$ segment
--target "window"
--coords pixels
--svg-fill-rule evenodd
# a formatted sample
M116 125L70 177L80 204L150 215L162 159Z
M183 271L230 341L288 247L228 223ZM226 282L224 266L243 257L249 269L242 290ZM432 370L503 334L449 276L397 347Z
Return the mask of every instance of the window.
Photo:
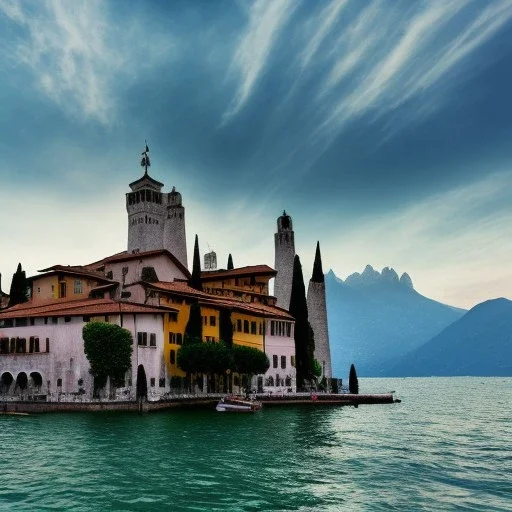
M210 316L210 326L216 326L216 317L214 316Z
M58 324L58 317L52 317L52 324Z
M203 318L203 322L206 327L207 324L207 320L208 320L207 316L204 316Z
M34 318L30 318L29 320L30 326L34 326L35 324L35 320Z
M34 337L30 337L29 340L29 353L33 353L34 351Z
M286 356L281 356L281 369L285 369L286 367Z
M82 281L78 279L77 278L74 282L74 294L82 294Z
M159 387L161 388L165 388L165 378L160 378L159 381Z
M255 321L251 321L251 334L252 334L256 335L257 331L256 321L255 323Z
M156 347L156 333L150 333L150 346L152 347Z
M66 282L60 282L59 285L59 298L63 298L66 297Z
M82 320L86 323L90 321L90 317L88 316L83 316Z
M34 352L39 353L40 350L39 345L39 339L37 336L34 340Z
M46 353L49 353L50 351L50 342L49 338L46 338Z
M176 352L175 350L171 350L170 353L170 362L171 364L175 364L176 360Z
M249 322L248 320L244 320L244 333L249 333Z
M290 358L290 362L292 367L295 367L296 363L295 357L293 354Z
M271 335L274 336L275 334L275 321L271 321Z
M288 322L286 324L286 335L287 337L291 337L291 324L292 323Z
M176 334L172 332L169 332L169 344L175 344L176 342Z
M71 322L71 317L67 316L66 316L64 320L65 320L66 324L67 323Z
M150 381L150 385L151 387L155 387L155 378L151 378Z
M183 335L181 333L177 333L176 336L176 344L178 345L182 345L182 343Z
M104 316L104 320L107 324L109 321L109 316L107 315Z
M62 379L60 378L58 379L57 380L57 387L62 387Z
M273 355L273 368L278 368L278 357L277 355Z
M237 319L237 332L242 332L242 321L241 319Z
M147 346L147 332L138 332L137 335L138 346Z

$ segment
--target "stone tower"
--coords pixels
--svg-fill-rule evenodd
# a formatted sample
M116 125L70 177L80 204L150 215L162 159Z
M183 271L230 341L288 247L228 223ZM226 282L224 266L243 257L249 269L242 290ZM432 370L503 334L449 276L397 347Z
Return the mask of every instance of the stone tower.
M277 298L276 305L287 310L289 309L293 274L293 266L295 253L294 234L291 217L283 210L283 215L277 219L277 233L275 233L275 269L277 273L274 286L274 294Z
M180 192L176 191L174 187L170 193L162 193L163 184L155 180L148 174L149 158L147 154L149 150L146 145L146 150L143 154L142 164L146 169L143 176L130 184L131 192L126 194L126 205L128 216L128 244L127 249L129 253L165 249L170 252L187 268L187 254L185 228L185 213Z
M320 251L319 243L317 243L315 258L312 277L309 283L307 295L307 302L309 321L313 330L315 343L314 357L319 362L322 367L322 377L332 378L332 371L327 318L325 284Z
M163 247L173 253L184 266L188 268L185 223L185 209L182 204L182 195L173 188L171 192L167 194L165 221L163 235Z

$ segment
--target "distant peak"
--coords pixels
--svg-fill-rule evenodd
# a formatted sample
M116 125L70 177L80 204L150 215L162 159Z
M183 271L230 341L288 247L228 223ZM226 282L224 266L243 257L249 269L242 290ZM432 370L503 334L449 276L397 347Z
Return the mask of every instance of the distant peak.
M413 283L411 278L408 273L404 272L400 278L399 283L411 289L414 289Z
M399 278L398 275L394 269L389 267L384 267L382 271L381 275L384 280L392 282L397 283L399 282Z

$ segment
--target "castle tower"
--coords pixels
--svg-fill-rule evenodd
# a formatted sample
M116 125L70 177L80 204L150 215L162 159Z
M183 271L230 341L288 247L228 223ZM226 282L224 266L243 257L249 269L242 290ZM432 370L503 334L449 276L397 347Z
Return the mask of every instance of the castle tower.
M293 274L293 266L295 253L294 234L291 216L290 218L284 210L282 215L277 220L277 233L275 233L275 269L277 272L274 285L274 294L277 298L276 305L287 310L289 309Z
M185 223L185 209L182 203L182 195L173 187L171 192L166 195L166 211L163 232L163 247L168 250L177 257L180 262L188 269Z
M131 192L126 194L126 206L128 214L128 245L127 249L129 253L165 249L171 252L187 268L187 257L185 227L185 214L181 194L174 189L169 193L162 193L163 184L153 179L148 173L148 168L151 164L149 158L149 149L146 144L141 163L145 170L144 176L130 184Z
M307 304L309 321L313 330L315 345L314 357L319 362L322 367L322 377L332 378L332 370L327 319L326 299L325 284L320 251L319 243L317 243L315 258L312 277L309 283L307 295Z

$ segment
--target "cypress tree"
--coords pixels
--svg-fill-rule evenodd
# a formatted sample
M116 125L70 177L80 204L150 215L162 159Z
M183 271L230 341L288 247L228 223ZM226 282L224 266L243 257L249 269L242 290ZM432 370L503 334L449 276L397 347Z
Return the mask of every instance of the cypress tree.
M10 291L10 295L9 300L8 307L27 302L27 288L26 273L22 269L21 263L19 263L16 271L13 275Z
M354 364L351 364L349 376L349 392L352 394L358 394L359 392L358 380L356 370Z
M193 261L193 268L191 278L188 284L193 288L199 291L202 291L201 275L200 257L198 241L198 237L196 233L195 239Z
M202 342L202 331L203 321L201 313L201 309L198 302L191 303L189 318L185 329L184 336L183 344L186 345Z
M230 349L233 345L233 327L231 319L231 311L226 308L221 308L219 316L219 336L220 340L224 342L226 346Z
M228 257L227 268L227 270L231 270L234 269L233 261L231 253L230 253Z
M295 319L295 331L294 329L296 359L297 385L297 389L303 389L305 380L314 377L313 364L314 340L312 336L312 330L308 320L308 313L305 289L301 264L299 256L295 254L289 312Z
M322 264L320 251L319 242L317 242L315 257L311 282L322 283L324 282L324 274L322 268Z

